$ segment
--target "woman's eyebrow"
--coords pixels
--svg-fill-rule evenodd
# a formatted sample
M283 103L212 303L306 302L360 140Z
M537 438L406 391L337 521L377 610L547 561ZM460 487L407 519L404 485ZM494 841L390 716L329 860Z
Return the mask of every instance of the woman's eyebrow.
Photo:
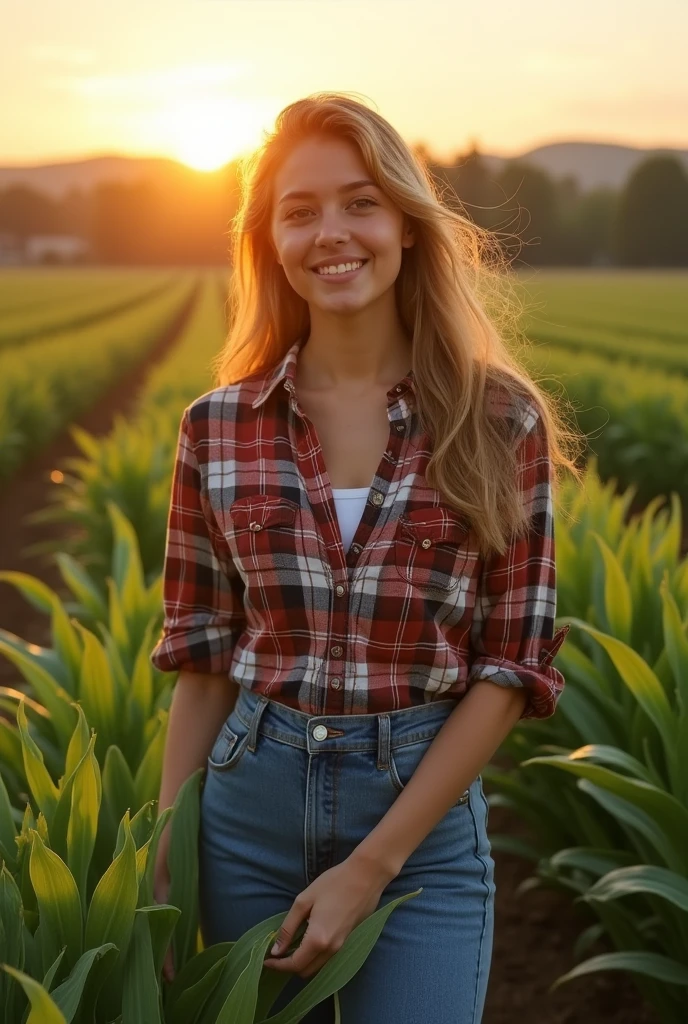
M363 187L368 186L378 187L375 182L369 179L364 179L346 184L338 188L337 191L340 194ZM314 197L317 194L307 191L292 191L285 194L279 201L278 206L289 200L300 199L306 199Z

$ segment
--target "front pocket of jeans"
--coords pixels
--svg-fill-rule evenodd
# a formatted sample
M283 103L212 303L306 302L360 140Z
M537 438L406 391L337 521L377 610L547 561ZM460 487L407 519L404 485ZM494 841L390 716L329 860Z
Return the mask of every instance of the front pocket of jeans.
M390 764L389 769L391 782L396 791L400 793L404 790L431 744L434 737L420 741L400 746L390 750ZM467 803L469 798L468 788L457 800L454 806L458 806Z
M230 728L226 721L214 743L207 760L208 767L216 771L228 771L235 767L241 758L246 748L248 741L248 729L242 737Z

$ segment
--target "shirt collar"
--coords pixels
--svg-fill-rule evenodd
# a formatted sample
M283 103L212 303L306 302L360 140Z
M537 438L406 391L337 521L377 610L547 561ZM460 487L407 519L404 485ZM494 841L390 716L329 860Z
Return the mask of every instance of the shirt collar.
M305 341L305 336L302 336L290 347L277 365L267 372L260 393L252 403L252 407L256 408L263 403L278 384L282 381L285 388L293 393L295 388L295 376L298 354ZM394 386L388 392L388 398L395 399L403 396L409 389L415 399L415 376L412 369Z

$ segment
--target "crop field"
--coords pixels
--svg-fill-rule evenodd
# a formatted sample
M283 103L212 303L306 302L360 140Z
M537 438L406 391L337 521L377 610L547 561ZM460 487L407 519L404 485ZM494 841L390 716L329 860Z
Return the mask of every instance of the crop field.
M202 991L205 1009L194 1021L236 1020L249 986L270 1006L255 963L275 921L228 949L202 949L194 887L198 778L184 787L172 813L176 850L169 907L154 907L150 872L162 821L155 814L173 680L146 660L161 626L161 579L172 470L181 413L194 398L215 386L209 364L226 337L226 268L130 269L0 270L0 789L0 902L23 908L22 972L34 979L43 1017L80 1003L81 1020L179 1020ZM517 1018L537 1024L681 1024L688 994L688 486L688 272L545 271L520 272L515 286L522 304L523 359L543 386L569 398L576 423L588 437L583 488L566 480L556 512L557 624L573 627L555 662L568 681L556 713L548 720L519 723L483 774L490 807L490 832L497 869L497 917L491 981L483 1024L511 1024ZM0 969L0 1018L20 1024L19 988ZM178 979L168 991L159 973L163 954L173 931ZM340 985L347 979L347 944L335 957ZM49 985L65 946L62 986ZM521 979L522 1006L512 1004L513 978ZM243 970L244 995L232 987ZM372 925L357 940L373 943Z

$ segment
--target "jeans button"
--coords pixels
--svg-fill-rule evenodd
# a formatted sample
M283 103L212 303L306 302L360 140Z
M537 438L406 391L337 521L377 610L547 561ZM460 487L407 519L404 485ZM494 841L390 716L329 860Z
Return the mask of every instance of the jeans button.
M328 731L326 726L322 725L317 725L313 731L313 738L319 741L324 740L327 736Z

